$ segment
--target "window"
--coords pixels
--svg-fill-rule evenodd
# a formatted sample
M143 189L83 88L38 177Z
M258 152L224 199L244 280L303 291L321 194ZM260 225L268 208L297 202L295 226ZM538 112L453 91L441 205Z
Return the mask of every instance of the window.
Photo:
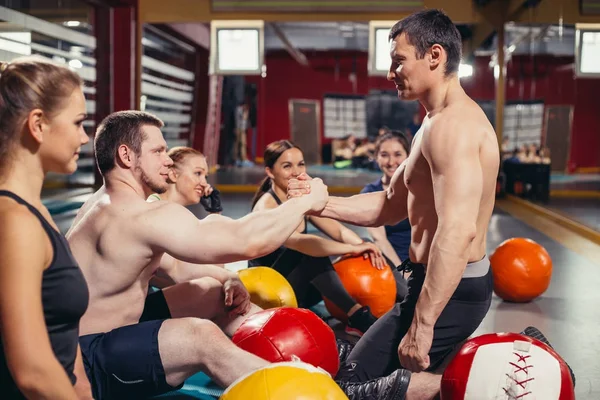
M324 133L326 138L341 138L351 134L357 138L364 138L367 136L366 123L365 96L337 95L332 94L324 96Z

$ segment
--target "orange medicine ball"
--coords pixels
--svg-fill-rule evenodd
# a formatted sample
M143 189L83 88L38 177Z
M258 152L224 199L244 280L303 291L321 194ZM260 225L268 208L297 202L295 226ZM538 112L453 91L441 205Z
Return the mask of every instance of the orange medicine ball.
M333 265L344 286L350 295L359 303L364 306L369 306L373 315L379 318L389 311L395 304L397 291L395 279L391 269L387 264L381 271L373 266L369 258L366 259L361 256L344 258ZM327 310L336 318L344 323L347 322L347 315L343 312L328 299L324 299Z
M528 302L543 294L549 286L552 274L552 261L550 256L542 246L532 240L525 238L511 238L500 244L490 258L494 281L494 292L504 300L512 302Z

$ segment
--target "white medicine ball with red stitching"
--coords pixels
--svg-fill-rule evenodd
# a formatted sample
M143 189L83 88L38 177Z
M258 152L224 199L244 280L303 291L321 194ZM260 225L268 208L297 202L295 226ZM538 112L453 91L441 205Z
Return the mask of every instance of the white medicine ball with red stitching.
M510 333L495 333L480 336L466 342L446 369L442 377L441 390L441 400L575 400L574 387L569 370L565 362L552 348L537 340L520 334Z

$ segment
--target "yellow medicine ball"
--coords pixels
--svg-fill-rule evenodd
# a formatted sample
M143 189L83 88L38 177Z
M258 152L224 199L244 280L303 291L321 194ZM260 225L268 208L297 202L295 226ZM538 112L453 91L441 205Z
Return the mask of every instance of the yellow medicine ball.
M237 380L222 395L219 400L341 400L349 400L333 379L324 371L306 363L298 362L285 362L272 364L262 369L253 372Z
M298 306L294 291L289 283L280 273L273 269L268 267L252 267L238 271L239 277L250 294L252 303L253 303L264 309L283 307L292 307L297 308Z

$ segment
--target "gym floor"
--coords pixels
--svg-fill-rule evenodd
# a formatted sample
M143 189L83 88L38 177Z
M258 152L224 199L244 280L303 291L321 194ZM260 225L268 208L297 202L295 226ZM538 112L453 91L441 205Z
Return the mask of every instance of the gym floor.
M503 241L512 237L527 237L544 246L553 260L553 274L550 287L541 297L527 304L514 304L505 302L495 296L490 311L475 335L491 332L519 331L530 325L538 327L574 370L577 380L576 392L578 400L600 400L600 314L596 308L600 300L600 245L579 235L551 220L544 218L509 200L499 200L490 224L487 244L489 254ZM252 188L262 177L251 169L243 173L223 172L212 178L216 181L231 183L232 188L223 183L223 196L224 215L234 218L242 217L249 212ZM88 188L44 191L44 201L50 209L63 233L69 228L77 210L93 191ZM551 202L547 207L554 207L568 213L569 206L584 222L593 223L598 230L598 199L571 201L560 199ZM323 176L330 186L332 178L338 186L337 192L344 196L343 184L359 185L377 179L378 175L371 173L320 170L314 175ZM231 269L245 268L245 262L227 265ZM353 228L362 236L366 236L365 228ZM240 185L237 189L243 193L229 193L237 188L232 185ZM196 209L191 209L196 215L202 214ZM592 182L593 190L597 190L596 182Z
M586 225L595 230L600 232L600 212L590 213L589 210L600 210L600 197L591 197L589 198L580 198L576 199L566 198L551 198L548 204L548 208L567 216L582 224Z

